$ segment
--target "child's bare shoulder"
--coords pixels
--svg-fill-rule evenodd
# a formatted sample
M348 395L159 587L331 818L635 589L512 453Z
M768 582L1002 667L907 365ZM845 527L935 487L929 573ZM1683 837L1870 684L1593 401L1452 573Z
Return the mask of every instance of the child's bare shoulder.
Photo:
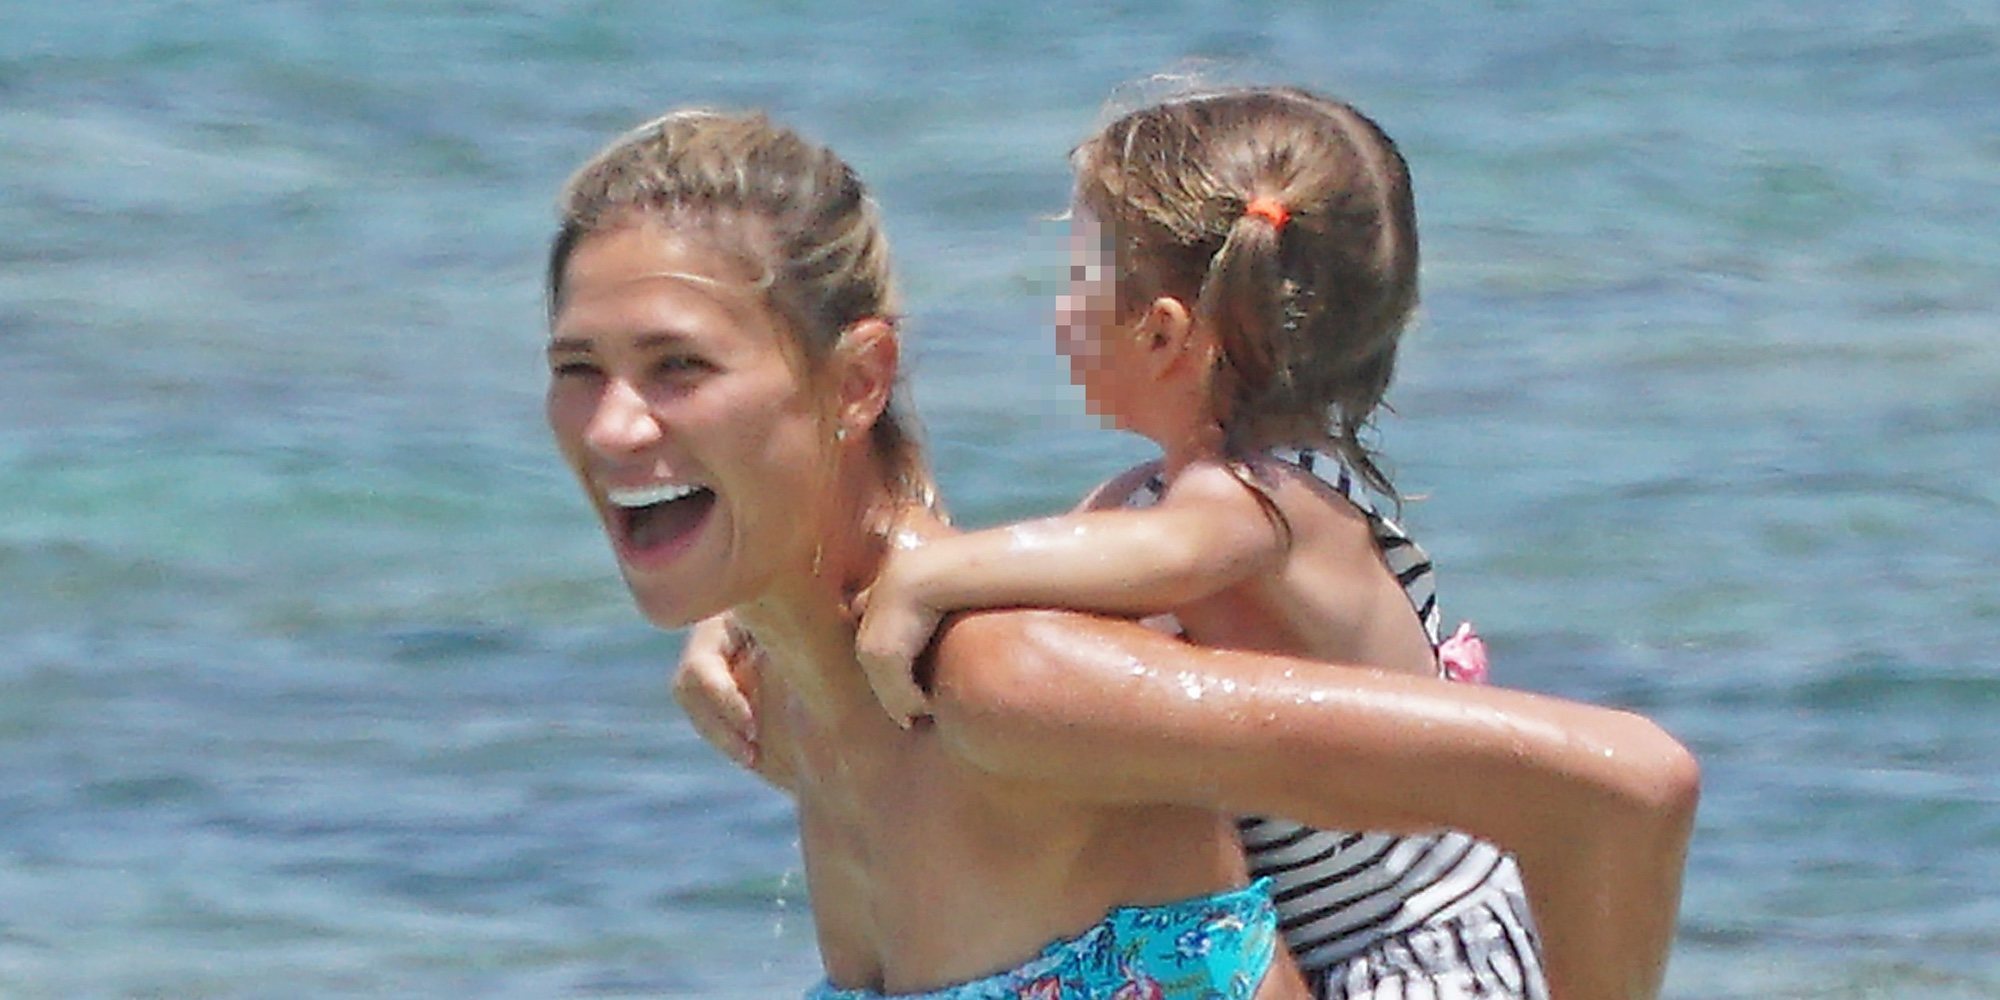
M1270 494L1307 550L1333 557L1340 563L1361 567L1371 567L1379 561L1378 544L1370 517L1350 498L1320 476L1287 461L1272 459L1255 470L1273 484Z
M1267 477L1263 471L1247 463L1203 459L1189 463L1174 474L1159 507L1185 522L1192 518L1213 545L1224 549L1262 552L1265 558L1282 559L1294 540L1283 503L1273 494L1282 484Z
M1366 515L1352 500L1319 474L1286 460L1265 456L1252 467L1261 480L1269 484L1273 494L1282 502L1303 502L1336 515L1342 519L1366 523Z
M1257 493L1268 495L1281 484L1280 471L1261 460L1235 462L1205 459L1190 462L1175 475L1167 489L1167 497L1176 504L1194 503L1229 506L1248 503L1252 510L1260 509Z

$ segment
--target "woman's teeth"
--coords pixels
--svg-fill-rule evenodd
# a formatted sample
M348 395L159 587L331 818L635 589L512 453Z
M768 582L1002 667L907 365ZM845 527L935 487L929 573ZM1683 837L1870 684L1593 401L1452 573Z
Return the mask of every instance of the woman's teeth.
M702 486L691 484L660 484L641 488L607 490L607 498L615 505L625 508L641 508L661 503L680 500L706 490Z

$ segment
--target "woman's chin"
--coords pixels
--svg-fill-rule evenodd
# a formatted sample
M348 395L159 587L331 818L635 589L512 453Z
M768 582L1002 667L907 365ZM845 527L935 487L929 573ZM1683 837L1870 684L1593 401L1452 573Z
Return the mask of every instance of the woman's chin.
M697 614L677 610L669 611L658 611L642 606L640 610L648 622L655 627L665 631L675 631L690 627L727 609L719 607L713 612L706 614Z
M727 610L732 606L719 593L697 594L680 591L667 591L656 583L636 580L627 572L627 583L637 610L649 623L664 630L675 630L687 627Z

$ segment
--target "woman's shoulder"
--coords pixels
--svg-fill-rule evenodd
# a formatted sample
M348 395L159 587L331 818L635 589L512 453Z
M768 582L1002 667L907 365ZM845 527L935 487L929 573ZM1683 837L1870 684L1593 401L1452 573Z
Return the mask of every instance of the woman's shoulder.
M933 720L975 760L990 751L1011 753L1034 745L1034 733L1103 698L1131 671L1132 664L1157 657L1154 644L1181 645L1180 640L1162 635L1130 621L1051 609L998 609L959 613L946 618L930 651L927 666Z
M1033 697L1042 693L1036 672L1048 667L1053 657L1066 657L1077 643L1101 631L1094 616L1049 609L1011 608L963 612L946 617L930 650L933 695L971 704L1018 697Z

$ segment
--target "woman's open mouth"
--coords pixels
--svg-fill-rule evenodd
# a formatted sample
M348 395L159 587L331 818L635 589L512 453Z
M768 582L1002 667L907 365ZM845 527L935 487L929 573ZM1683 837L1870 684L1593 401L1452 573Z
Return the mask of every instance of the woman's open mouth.
M691 545L715 504L716 494L709 488L692 484L661 484L642 488L609 490L607 496L615 511L623 554L630 560L652 562L675 557Z

